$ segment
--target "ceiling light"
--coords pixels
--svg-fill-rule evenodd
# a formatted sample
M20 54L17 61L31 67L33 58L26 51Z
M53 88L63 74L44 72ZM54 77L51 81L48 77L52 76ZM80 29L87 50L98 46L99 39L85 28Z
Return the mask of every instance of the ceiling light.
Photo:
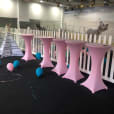
M54 16L58 16L60 12L58 7L52 7L51 9L52 13Z
M84 5L82 4L80 4L80 8L84 8Z
M58 5L61 7L63 7L63 4Z
M0 9L2 9L6 11L10 10L11 9L13 5L11 0L0 0Z
M42 10L41 5L36 3L32 3L31 7L32 11L35 15L41 14Z
M40 3L43 3L45 1L41 0L40 1Z

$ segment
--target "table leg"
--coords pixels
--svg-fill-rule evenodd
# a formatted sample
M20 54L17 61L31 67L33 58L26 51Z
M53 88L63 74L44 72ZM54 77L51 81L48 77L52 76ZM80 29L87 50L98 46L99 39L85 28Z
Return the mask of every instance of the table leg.
M52 40L50 39L42 39L43 43L43 49L44 55L42 63L41 61L41 66L42 68L47 67L53 67L53 65L51 61L49 52L51 43Z
M66 45L64 42L59 42L61 43L56 43L57 51L57 63L56 67L51 71L53 71L57 73L59 75L66 73L67 69L67 67L65 61Z
M106 85L103 83L101 73L101 63L104 55L102 54L100 55L99 53L99 57L96 53L97 56L93 55L91 55L92 61L92 67L91 72L89 77L86 81L81 84L82 85L86 87L91 90L92 93L96 93L95 92L100 90L103 89L108 89Z
M79 61L80 53L80 49L78 49L74 47L70 47L70 66L67 72L63 77L63 78L67 78L73 80L75 82L76 82L84 77L82 75L80 72L79 67Z
M31 48L31 42L32 38L24 38L25 44L25 53L24 57L21 58L25 60L26 61L33 60L37 59L32 55Z

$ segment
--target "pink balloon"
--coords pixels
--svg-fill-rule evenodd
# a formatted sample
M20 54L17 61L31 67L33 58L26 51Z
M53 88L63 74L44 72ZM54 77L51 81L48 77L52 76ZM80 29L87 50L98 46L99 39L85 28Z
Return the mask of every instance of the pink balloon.
M14 67L12 63L8 63L7 66L8 71L12 72L14 69Z

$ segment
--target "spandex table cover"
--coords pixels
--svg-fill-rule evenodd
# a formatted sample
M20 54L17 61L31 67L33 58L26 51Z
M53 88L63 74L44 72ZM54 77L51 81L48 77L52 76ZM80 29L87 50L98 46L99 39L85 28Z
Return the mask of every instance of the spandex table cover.
M33 39L33 35L31 34L23 34L21 35L25 42L25 53L24 57L21 58L25 60L26 61L33 60L37 59L32 55L31 48L31 40Z
M103 83L102 79L101 70L101 64L104 56L107 50L108 51L110 48L110 46L103 45L97 44L86 44L87 48L88 46L90 57L91 55L92 65L91 72L89 77L86 81L81 84L82 85L86 87L91 90L92 93L96 93L95 92L103 89L107 89L107 86Z
M76 82L82 78L83 78L82 74L80 73L79 66L79 59L81 50L85 43L81 41L74 41L68 40L66 41L68 48L69 46L70 52L70 65L68 70L64 76L63 77L63 78L67 78L73 80L75 82Z
M65 61L66 45L66 44L64 40L55 39L53 40L56 44L57 54L57 63L56 67L51 71L53 71L57 73L59 75L66 73L67 69L67 67Z
M44 38L39 38L42 40L43 44L43 52L44 52L43 56L44 54L43 59L41 63L41 67L43 68L46 67L53 67L53 65L50 58L50 52L49 54L50 50L51 42L53 38L48 38L42 37Z

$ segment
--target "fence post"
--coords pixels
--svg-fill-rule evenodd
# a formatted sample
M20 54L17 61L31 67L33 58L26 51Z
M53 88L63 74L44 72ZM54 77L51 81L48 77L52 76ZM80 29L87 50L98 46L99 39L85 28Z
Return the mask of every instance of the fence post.
M111 68L110 73L110 81L114 83L114 48L112 48L113 53L112 60Z
M103 44L106 44L106 35L104 35L103 40Z
M94 43L96 43L96 37L97 37L95 33L94 38Z
M109 36L108 45L110 45L112 44L112 36L111 35Z

